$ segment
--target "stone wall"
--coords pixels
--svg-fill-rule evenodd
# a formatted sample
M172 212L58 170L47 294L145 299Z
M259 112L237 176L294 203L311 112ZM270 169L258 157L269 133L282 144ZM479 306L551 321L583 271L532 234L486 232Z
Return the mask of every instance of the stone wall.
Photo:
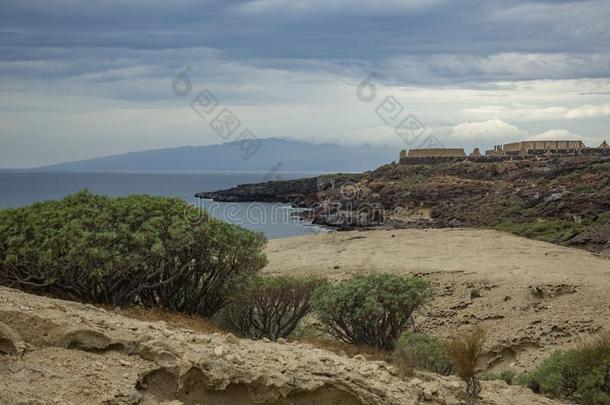
M511 143L500 145L495 145L493 150L486 150L483 156L477 147L470 156L467 156L463 148L437 148L402 150L400 153L400 164L430 164L442 162L448 162L460 160L468 160L474 162L489 162L513 159L519 160L537 157L543 158L545 156L568 156L576 154L596 155L605 156L610 155L610 148L605 141L597 148L588 148L582 141L576 140L568 140L558 141L555 140L551 141L524 141Z
M557 141L556 139L551 141L524 141L505 144L495 146L493 151L491 150L486 152L487 155L497 155L504 156L508 155L515 156L519 155L524 156L531 155L554 154L567 154L579 152L586 148L586 147L582 141L570 140Z
M440 158L444 157L459 158L464 158L467 156L463 148L430 148L426 149L412 149L408 151L407 158Z

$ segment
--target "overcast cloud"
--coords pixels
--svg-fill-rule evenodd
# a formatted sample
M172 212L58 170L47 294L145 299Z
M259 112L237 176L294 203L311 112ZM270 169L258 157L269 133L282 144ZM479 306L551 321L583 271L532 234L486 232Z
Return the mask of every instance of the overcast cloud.
M137 150L184 145L204 145L223 141L189 107L190 100L206 87L259 137L286 137L321 142L386 144L400 149L404 142L374 112L385 96L393 96L445 145L487 148L498 142L528 138L577 137L592 145L610 137L610 0L571 1L419 0L390 0L379 2L352 0L199 0L109 0L96 2L81 0L2 0L0 18L0 167L26 167ZM378 92L376 100L367 104L356 97L357 84L374 72ZM183 98L172 93L171 83L186 67L194 90Z

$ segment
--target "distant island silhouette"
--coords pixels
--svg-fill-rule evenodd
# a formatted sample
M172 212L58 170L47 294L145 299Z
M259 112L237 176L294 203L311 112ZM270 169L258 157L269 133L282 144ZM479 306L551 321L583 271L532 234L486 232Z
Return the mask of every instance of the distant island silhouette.
M356 146L342 146L335 144L317 144L277 138L261 139L257 149L246 149L251 146L234 142L203 146L190 146L134 152L117 155L37 167L32 170L45 171L78 172L99 171L254 171L269 172L272 178L274 172L326 172L346 171L353 172L367 171L396 159L396 150L390 147Z

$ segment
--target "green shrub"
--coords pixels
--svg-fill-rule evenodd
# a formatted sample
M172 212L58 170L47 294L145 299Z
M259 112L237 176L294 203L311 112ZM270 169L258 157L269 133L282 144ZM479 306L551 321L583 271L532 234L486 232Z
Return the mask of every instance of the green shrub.
M603 171L605 171L610 170L610 161L606 162L600 163L595 164L592 166L594 170Z
M577 192L588 193L592 193L596 192L596 188L594 184L581 183L583 184L578 184L574 187L574 191Z
M444 375L451 375L453 368L451 362L441 340L433 336L429 336L424 334L418 334L409 332L405 332L401 337L394 352L394 360L407 375L411 369L421 369Z
M555 398L573 401L585 404L604 405L610 404L610 335L606 335L577 349L555 353L541 363L537 369L523 378L523 382L535 391Z
M588 228L586 223L576 223L572 221L558 221L531 222L523 223L505 222L495 225L496 229L533 239L540 240L552 243L563 243L574 237L579 233L584 231Z
M447 339L445 343L445 349L453 364L454 368L458 375L467 385L466 391L473 403L481 392L481 387L477 371L477 364L479 359L483 352L483 348L485 337L485 333L483 329L479 328L473 328L461 332Z
M598 223L603 224L610 224L610 211L608 211L604 213L599 215L597 221Z
M433 294L429 283L423 279L386 274L376 274L368 276L357 276L337 284L324 286L316 291L313 298L313 306L321 321L327 326L329 333L348 343L369 345L384 350L393 350L399 337L405 329L414 311L429 300Z
M325 282L321 279L312 277L269 276L263 275L253 277L245 281L223 311L223 320L231 328L243 336L254 339L267 338L275 341L279 338L286 338L294 331L300 320L310 312L311 307L310 302L313 292Z
M63 200L36 203L28 207L0 211L0 285L23 289L31 292L52 294L61 298L114 305L142 304L146 306L166 308L175 311L210 316L219 310L226 302L228 294L238 276L255 273L265 265L266 259L262 251L266 242L263 236L212 218L203 211L188 204L182 200L148 196L131 196L123 198L112 198L93 195L85 191L67 197Z
M495 380L501 380L505 382L510 385L512 385L517 382L517 378L518 376L516 372L511 370L505 370L497 373L491 372L482 373L479 379L488 381Z

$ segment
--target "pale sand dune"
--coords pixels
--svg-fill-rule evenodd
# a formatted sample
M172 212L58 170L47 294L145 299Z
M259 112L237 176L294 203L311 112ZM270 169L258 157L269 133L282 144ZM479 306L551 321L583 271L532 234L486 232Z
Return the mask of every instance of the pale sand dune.
M568 346L587 336L610 330L610 261L585 251L522 238L507 233L491 230L429 229L425 230L390 230L351 232L338 232L270 241L266 251L270 263L264 271L275 274L317 274L336 279L377 271L405 274L421 274L433 282L437 291L437 298L417 319L418 327L423 331L443 335L463 325L482 323L489 330L490 366L498 368L513 367L524 368L557 346ZM481 297L470 298L474 289Z
M496 279L518 279L530 281L559 282L563 281L573 283L586 280L597 282L604 279L606 288L610 286L610 260L598 257L589 252L532 240L493 230L435 229L420 230L409 229L404 230L337 232L275 240L270 241L266 252L271 260L266 270L270 272L289 271L332 275L376 271L408 272L465 271ZM338 264L341 269L333 269Z

